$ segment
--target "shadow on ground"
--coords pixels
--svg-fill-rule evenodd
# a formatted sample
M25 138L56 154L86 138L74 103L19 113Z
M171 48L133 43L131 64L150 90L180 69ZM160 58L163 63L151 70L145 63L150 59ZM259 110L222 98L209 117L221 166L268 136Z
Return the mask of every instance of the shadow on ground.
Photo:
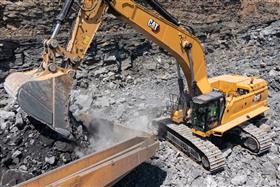
M125 177L116 184L115 183L114 187L118 187L131 186L129 187L135 186L139 186L137 187L144 186L151 186L156 187L162 185L167 175L166 171L163 170L156 166L152 165L148 163L144 163L142 164L136 168Z

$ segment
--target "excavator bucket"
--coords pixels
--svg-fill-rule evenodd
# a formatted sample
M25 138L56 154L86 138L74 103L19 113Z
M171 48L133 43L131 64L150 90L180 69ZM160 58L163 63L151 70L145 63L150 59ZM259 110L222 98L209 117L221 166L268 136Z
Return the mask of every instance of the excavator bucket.
M60 71L54 73L44 72L36 70L33 70L28 72L19 72L13 73L6 78L4 85L5 89L9 95L13 96L17 101L19 105L28 115L45 124L60 134L67 137L70 135L69 120L68 116L69 94L72 87L72 78L67 74Z

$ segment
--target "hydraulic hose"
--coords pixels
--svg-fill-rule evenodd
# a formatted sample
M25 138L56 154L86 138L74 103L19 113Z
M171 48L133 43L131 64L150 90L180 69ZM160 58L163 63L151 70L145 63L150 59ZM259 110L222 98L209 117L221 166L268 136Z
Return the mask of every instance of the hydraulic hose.
M65 0L64 5L60 13L59 14L56 19L57 23L51 37L51 39L55 38L58 33L60 29L61 25L66 18L69 13L71 9L72 3L73 5L74 0Z
M177 26L181 25L180 24L180 22L163 7L162 6L157 0L147 0L146 2L154 9L162 16L169 21Z

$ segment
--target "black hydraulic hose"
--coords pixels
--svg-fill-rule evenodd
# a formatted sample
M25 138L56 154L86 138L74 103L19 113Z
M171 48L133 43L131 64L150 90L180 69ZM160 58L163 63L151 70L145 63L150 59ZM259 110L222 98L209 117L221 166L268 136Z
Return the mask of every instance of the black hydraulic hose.
M177 26L181 25L180 24L179 21L164 8L162 6L157 0L146 0L147 3L154 9L162 16L169 21Z
M51 39L54 39L58 33L60 29L61 25L66 18L70 11L73 3L75 1L73 0L65 0L64 5L61 11L57 17L56 20L57 22L54 30L52 34Z
M65 0L64 5L61 11L57 17L57 19L56 17L57 22L62 23L65 19L69 12L70 12L72 4L73 4L74 0Z

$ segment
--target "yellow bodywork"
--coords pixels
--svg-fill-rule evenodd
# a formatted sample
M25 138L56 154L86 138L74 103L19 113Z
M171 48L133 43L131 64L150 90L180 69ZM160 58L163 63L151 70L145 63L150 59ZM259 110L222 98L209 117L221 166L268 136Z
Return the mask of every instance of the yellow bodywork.
M217 136L222 136L224 132L225 132L253 118L263 113L269 109L267 106L268 91L267 82L263 79L252 77L248 77L236 75L223 75L216 77L210 78L209 81L213 89L214 88L223 91L226 96L226 101L225 108L221 123L220 125L206 132L202 132L195 129L193 129L193 133L203 137L207 137L212 135ZM246 93L242 94L238 93L238 89L246 90Z
M184 113L182 109L181 110L177 110L177 111L171 113L171 117L172 121L175 121L173 122L180 124L178 123L183 123L184 121Z

